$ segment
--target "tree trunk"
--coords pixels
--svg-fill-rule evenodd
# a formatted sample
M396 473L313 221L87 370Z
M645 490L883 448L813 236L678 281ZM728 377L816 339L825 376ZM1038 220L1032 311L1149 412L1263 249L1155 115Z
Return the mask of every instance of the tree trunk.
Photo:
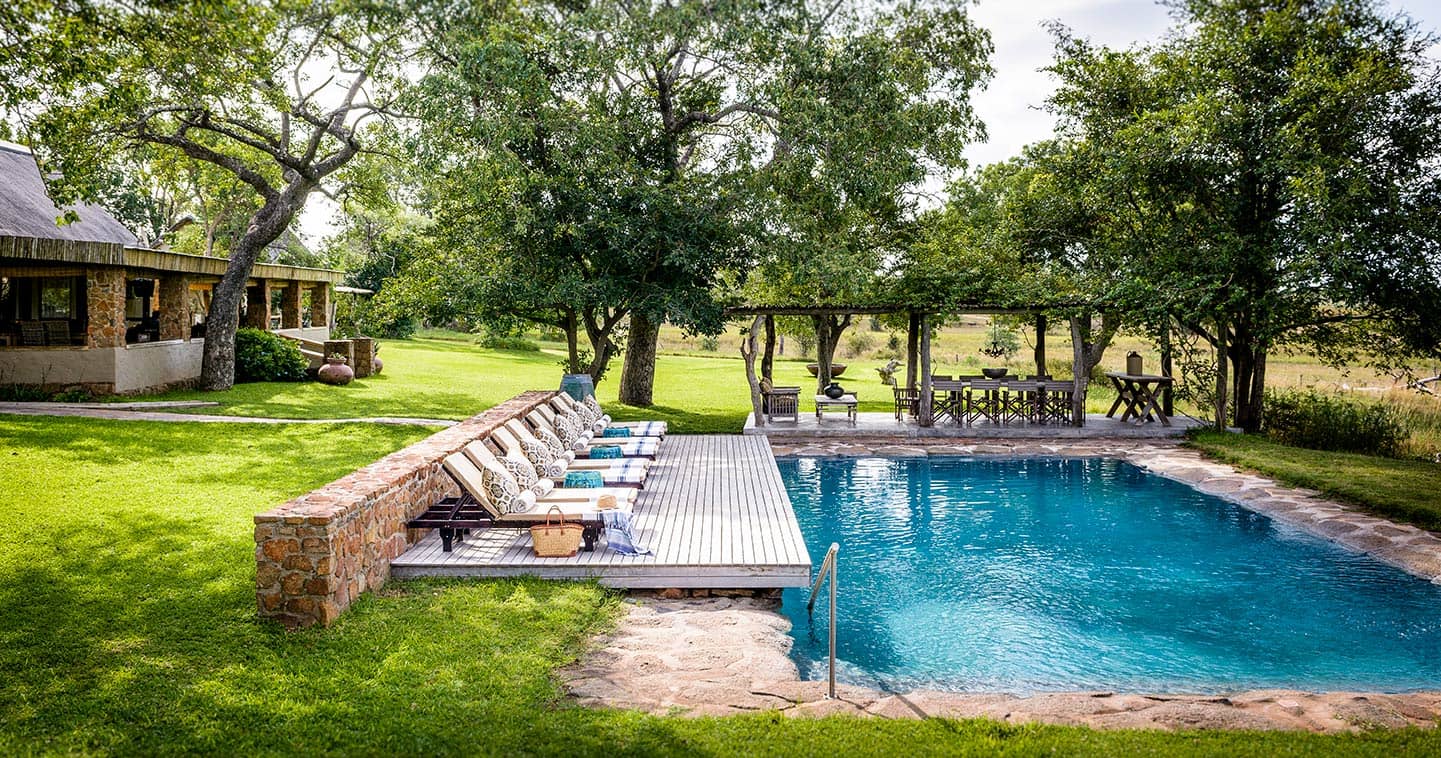
M1216 347L1217 371L1215 393L1215 426L1222 431L1227 427L1227 394L1228 390L1227 371L1228 358L1227 339L1227 328L1224 322L1218 322L1216 333Z
M1073 352L1073 397L1072 404L1073 426L1084 426L1087 389L1092 371L1101 361L1120 324L1104 310L1101 314L1101 331L1093 335L1091 313L1087 312L1070 318Z
M200 381L201 389L213 391L227 390L233 386L235 378L235 336L239 323L239 310L253 266L262 250L285 232L296 215L313 185L301 182L288 186L285 191L261 207L252 218L246 232L237 243L220 282L213 286L211 306L207 312Z
M579 325L575 311L567 311L564 329L566 334L568 369L568 373L575 374L581 372L581 365L578 342L579 334Z
M764 320L764 351L761 362L761 376L773 382L773 365L776 346L776 335L774 315L765 315Z
M653 404L653 389L656 364L656 353L660 321L651 319L647 313L638 310L631 314L630 328L619 389L619 402L633 406L648 407Z
M817 394L831 381L831 360L832 354L828 347L830 343L830 319L826 316L812 316L816 334L817 370Z
M1259 348L1249 349L1238 350L1241 361L1236 366L1236 389L1233 394L1235 424L1247 433L1255 433L1261 430L1264 398L1265 351Z
M770 322L773 317L765 316L756 316L749 332L742 341L740 349L744 359L746 374L749 386L753 412L754 426L758 428L763 427L766 423L763 411L763 401L760 386L755 367L755 361L757 349L756 336L763 322ZM773 329L767 329L767 339L773 339L774 334Z
M839 319L826 315L811 317L816 329L817 344L818 382L818 391L832 381L831 373L834 356L843 332L851 323L851 314L847 314Z

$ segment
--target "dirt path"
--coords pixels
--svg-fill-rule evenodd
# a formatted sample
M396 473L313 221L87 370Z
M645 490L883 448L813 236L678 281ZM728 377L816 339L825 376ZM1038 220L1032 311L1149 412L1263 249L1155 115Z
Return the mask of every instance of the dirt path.
M397 425L409 425L450 427L459 422L452 420L399 417L375 417L324 419L300 419L179 413L169 412L159 409L219 406L219 404L200 401L98 404L40 403L0 402L0 414L96 418L115 420L208 423L309 424L363 423Z

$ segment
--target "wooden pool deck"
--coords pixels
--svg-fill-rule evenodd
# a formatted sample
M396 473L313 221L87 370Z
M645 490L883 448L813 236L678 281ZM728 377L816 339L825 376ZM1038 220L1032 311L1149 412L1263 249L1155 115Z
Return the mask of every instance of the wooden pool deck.
M568 558L536 558L532 553L529 533L518 530L493 530L474 533L450 553L443 552L438 534L431 533L391 563L392 576L502 577L528 575L552 579L596 579L603 585L620 588L750 589L806 586L810 582L811 561L769 445L765 437L730 435L670 435L665 439L633 511L633 531L638 543L655 552L649 556L624 556L599 545L595 551Z

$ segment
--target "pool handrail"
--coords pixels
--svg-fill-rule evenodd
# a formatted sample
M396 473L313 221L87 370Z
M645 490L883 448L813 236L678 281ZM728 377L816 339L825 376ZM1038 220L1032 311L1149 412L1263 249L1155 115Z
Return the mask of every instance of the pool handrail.
M829 587L829 613L828 636L829 647L828 666L828 699L836 699L836 669L835 662L836 640L836 612L838 543L833 542L828 549L815 580L812 585L807 605L808 617L812 615L818 589L828 573L831 579Z

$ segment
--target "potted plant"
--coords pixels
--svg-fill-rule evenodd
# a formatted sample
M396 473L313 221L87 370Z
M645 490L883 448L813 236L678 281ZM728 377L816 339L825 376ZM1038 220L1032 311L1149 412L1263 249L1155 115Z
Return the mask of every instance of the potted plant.
M341 353L331 353L325 357L325 365L318 370L317 377L321 382L337 386L349 384L354 378L354 371L348 364L348 359Z

